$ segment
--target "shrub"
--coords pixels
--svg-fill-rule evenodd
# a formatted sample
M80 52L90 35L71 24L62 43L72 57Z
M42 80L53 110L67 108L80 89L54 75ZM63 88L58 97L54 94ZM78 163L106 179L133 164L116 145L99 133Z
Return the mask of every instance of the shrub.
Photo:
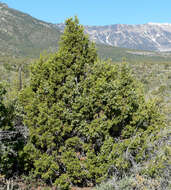
M151 140L149 135L149 138L145 140L147 145L146 148L145 153L149 157L142 162L134 162L132 166L129 171L125 172L123 176L119 176L117 172L113 173L113 174L112 178L107 181L102 183L95 188L93 188L98 190L105 189L114 189L119 190L124 189L135 189L142 190L140 189L155 190L169 190L171 187L170 175L171 169L171 149L169 145L170 141L170 131L171 127L168 127L158 132L155 132L156 140ZM128 159L132 160L132 155L129 155ZM121 153L124 155L125 153L126 152Z
M14 105L5 105L4 100L4 96L5 98L6 91L2 84L0 84L0 174L1 174L5 175L6 179L20 173L20 170L22 166L20 166L19 161L19 152L23 147L23 140L21 137L22 135L17 131L16 130L14 126Z

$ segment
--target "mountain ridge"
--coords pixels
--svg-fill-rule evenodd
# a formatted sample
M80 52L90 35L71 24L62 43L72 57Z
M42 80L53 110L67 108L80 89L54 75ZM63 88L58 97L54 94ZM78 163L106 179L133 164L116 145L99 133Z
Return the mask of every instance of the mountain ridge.
M152 22L145 24L135 24L131 25L127 24L116 24L101 26L90 26L88 25L84 26L85 30L85 31L90 37L90 39L97 43L102 44L119 47L143 50L149 50L163 52L167 51L171 51L171 24L169 23L150 23ZM57 27L62 31L64 28L64 24L59 23L61 24L56 24Z
M55 52L57 49L58 43L61 33L64 29L65 25L63 24L55 24L49 23L42 21L22 12L8 7L8 5L0 2L0 55L8 55L18 57L38 57L43 50L50 52ZM145 31L142 29L142 25L134 25L115 24L117 25L95 26L85 26L85 32L89 35L91 40L95 41L98 45L97 46L98 52L106 58L111 57L115 60L118 60L117 56L115 52L118 52L118 56L126 57L130 57L130 55L143 56L163 56L162 54L155 53L151 53L134 51L135 49L152 51L155 48L149 44L142 44L143 48L135 46L135 43L129 40L129 31L136 26L141 28L141 31ZM120 36L119 40L123 44L114 44L114 40L119 39L111 32L115 29L119 35L120 33L125 35L124 41ZM147 28L147 25L152 27L162 28L157 25L161 24L148 23L150 24L144 24ZM168 28L171 33L170 24L166 23L161 27ZM167 50L171 50L171 46L169 41ZM118 46L118 48L129 48L127 49L117 49L113 46ZM136 34L131 38L135 41ZM171 40L171 36L169 32L169 40ZM121 28L124 28L124 32L122 32ZM119 61L123 58L119 57ZM111 56L106 56L105 53ZM165 54L164 57L169 57ZM108 47L103 46L107 45ZM120 52L124 52L121 54ZM123 33L126 32L126 34Z

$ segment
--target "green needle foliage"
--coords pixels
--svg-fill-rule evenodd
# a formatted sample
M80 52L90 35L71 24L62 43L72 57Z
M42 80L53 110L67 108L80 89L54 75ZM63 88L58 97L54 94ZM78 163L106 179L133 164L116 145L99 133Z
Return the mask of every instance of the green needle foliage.
M22 92L20 97L25 113L25 124L29 129L29 140L23 151L23 156L26 162L25 167L26 172L32 171L35 177L42 179L47 183L54 184L61 189L69 189L69 185L86 186L92 186L100 182L110 176L114 170L127 171L131 166L132 162L127 158L130 153L133 157L133 161L140 161L145 159L145 155L146 139L148 135L162 127L164 124L157 108L153 102L146 103L144 97L141 85L136 82L125 62L120 65L112 65L109 63L102 63L97 60L97 54L93 44L84 33L83 27L79 23L77 18L74 20L71 18L66 21L66 27L60 43L60 47L57 53L47 58L41 57L32 67L30 85ZM132 138L136 133L136 137L132 143ZM128 155L121 154L126 150Z
M0 130L9 129L10 129L12 124L11 123L11 117L10 119L11 114L9 112L8 108L5 106L4 101L4 97L6 93L6 91L2 84L0 82Z

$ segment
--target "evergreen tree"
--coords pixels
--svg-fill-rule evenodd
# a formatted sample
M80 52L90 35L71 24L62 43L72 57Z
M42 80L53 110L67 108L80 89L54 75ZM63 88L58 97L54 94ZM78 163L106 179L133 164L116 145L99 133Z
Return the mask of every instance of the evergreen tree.
M22 93L20 98L24 107L25 115L25 124L29 129L29 139L27 144L24 149L23 155L26 161L25 169L33 172L36 177L43 179L50 184L54 183L62 189L68 189L70 185L88 186L97 184L111 174L113 167L119 169L126 170L131 166L131 162L118 153L125 151L135 133L142 137L135 140L130 146L135 159L139 161L143 159L143 151L145 151L145 138L153 131L163 126L163 122L157 109L153 103L146 103L140 86L135 80L124 62L121 66L97 61L97 54L93 44L84 33L83 27L79 25L77 17L75 20L71 18L66 21L66 27L60 43L59 51L48 58L41 57L32 67L30 84ZM117 143L120 139L122 143Z

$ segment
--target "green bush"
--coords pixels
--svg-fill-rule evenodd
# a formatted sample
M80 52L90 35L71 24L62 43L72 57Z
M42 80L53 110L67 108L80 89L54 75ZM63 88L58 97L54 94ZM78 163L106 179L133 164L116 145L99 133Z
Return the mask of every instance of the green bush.
M5 105L4 101L6 93L6 91L2 84L0 84L0 174L3 174L7 178L14 176L19 174L22 167L19 163L19 152L23 147L23 139L21 139L21 133L17 132L14 126L14 105L10 104L11 105Z
M145 189L150 190L162 190L164 189L169 190L171 187L170 175L171 169L171 147L169 146L170 142L170 133L171 127L166 127L168 128L162 129L158 132L156 131L151 134L147 140L146 138L146 147L144 155L148 155L148 157L141 162L136 162L135 160L129 171L125 172L123 176L119 176L117 172L114 173L111 179L109 179L105 182L102 183L95 188L93 188L97 190L110 189L122 189L126 189L130 190L135 189L141 190ZM156 140L152 139L151 138L152 134L156 136ZM130 153L127 157L131 160L132 159L132 155ZM122 155L126 154L122 151Z
M104 63L97 60L97 55L93 44L89 42L88 38L84 33L83 27L78 24L78 19L73 20L72 18L66 21L66 27L60 43L60 47L57 53L47 58L41 57L32 67L30 85L22 91L20 99L25 111L25 124L29 129L29 139L23 153L26 162L25 169L28 172L32 171L35 177L43 179L47 184L54 184L62 189L68 189L69 185L86 186L92 186L100 182L119 170L120 175L131 168L134 161L139 162L146 159L146 140L150 134L164 126L164 123L158 110L153 101L146 102L143 93L142 87L133 77L126 63L119 65L112 65L108 62ZM150 139L156 139L155 135ZM122 152L126 152L125 156ZM128 158L131 154L131 159Z

